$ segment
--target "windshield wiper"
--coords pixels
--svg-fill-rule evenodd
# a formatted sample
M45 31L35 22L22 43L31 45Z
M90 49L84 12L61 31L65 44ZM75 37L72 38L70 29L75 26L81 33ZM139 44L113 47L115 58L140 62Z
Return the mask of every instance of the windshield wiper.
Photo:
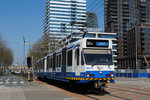
M106 63L108 64L108 68L111 64L111 62L107 61L106 62L102 61L99 61L99 62L92 64L92 67L95 65Z
M92 68L94 65L97 65L105 62L99 61L99 62L92 64Z
M92 67L97 64L95 63L91 65L93 66Z

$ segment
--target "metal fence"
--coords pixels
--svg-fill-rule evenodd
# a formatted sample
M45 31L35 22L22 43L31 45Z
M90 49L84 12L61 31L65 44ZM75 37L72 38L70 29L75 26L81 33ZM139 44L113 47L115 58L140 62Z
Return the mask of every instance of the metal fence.
M130 69L116 69L115 72L115 76L117 77L121 77L134 78L150 78L150 69L140 69L136 70Z

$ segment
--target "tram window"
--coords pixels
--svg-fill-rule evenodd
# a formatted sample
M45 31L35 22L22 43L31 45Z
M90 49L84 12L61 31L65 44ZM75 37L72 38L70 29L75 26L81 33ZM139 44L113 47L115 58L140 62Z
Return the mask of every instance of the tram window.
M42 59L41 61L41 65L40 63L41 67L40 65L40 70L42 70L42 65L43 67Z
M55 52L53 55L53 72L56 68L57 66L56 62L57 64L57 57Z
M56 67L60 66L59 65L59 59L57 54L56 61Z
M40 63L41 67L40 65L40 70L42 70L42 65L43 67L42 63L43 64L41 59L41 65Z
M37 67L38 67L36 62L35 67L36 65L35 69L35 72L37 72Z
M49 57L48 61L49 59L49 67L48 67L50 70L51 66L51 58Z
M51 58L51 69L53 66L53 58Z
M49 62L49 64L48 68L51 68L51 58L49 56L49 60L48 58Z
M58 62L57 67L59 67L59 54L58 56L57 59L58 57L57 62Z
M65 47L62 51L62 67L66 67L66 49Z
M40 73L40 62L38 62L38 69Z
M49 68L51 68L51 58L49 58Z
M41 61L41 69L43 69L43 61Z
M41 60L40 63L40 67L39 67L41 70Z
M49 66L48 61L48 56L47 58L47 68L46 66L47 69L45 70L48 70L48 64Z
M42 60L40 63L40 71L42 68Z
M70 50L69 52L68 50L67 57L67 66L72 66L72 50Z
M47 72L49 70L50 66L50 57L48 57L47 62L47 67L48 65Z
M39 66L38 67L39 69L39 73L40 71L41 64L39 60L39 64L38 62Z
M49 57L47 57L47 72L49 68Z
M79 49L80 48L76 49L76 55L75 53L76 56L76 60L78 61L76 62L78 66L79 64Z
M84 65L83 54L81 51L81 65Z
M39 73L40 71L40 62L37 64L39 64L38 67Z
M61 67L61 55L59 55L59 67Z
M49 69L51 66L51 61L50 56L48 60L49 60Z
M44 71L44 66L45 58L43 60L42 68Z
M43 62L41 60L41 69L40 67L41 71L43 67Z
M58 56L58 68L60 65L60 60L59 62L60 58L59 60L59 54Z

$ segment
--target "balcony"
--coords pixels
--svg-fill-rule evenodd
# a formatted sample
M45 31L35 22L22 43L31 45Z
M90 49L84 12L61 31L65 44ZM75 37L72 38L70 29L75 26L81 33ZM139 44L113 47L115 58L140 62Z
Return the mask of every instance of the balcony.
M123 19L129 19L129 17L123 17Z

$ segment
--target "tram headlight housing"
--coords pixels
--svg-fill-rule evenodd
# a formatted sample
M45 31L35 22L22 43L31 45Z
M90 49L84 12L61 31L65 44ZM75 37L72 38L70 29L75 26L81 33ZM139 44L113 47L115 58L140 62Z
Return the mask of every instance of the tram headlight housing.
M102 74L102 71L99 71L99 74Z

